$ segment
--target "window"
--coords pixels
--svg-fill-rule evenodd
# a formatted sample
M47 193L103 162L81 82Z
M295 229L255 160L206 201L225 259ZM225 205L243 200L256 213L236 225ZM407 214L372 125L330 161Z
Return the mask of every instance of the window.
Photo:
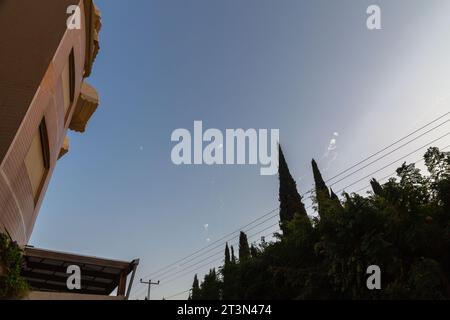
M62 83L63 89L64 103L65 117L67 117L69 109L72 104L74 100L75 82L75 72L74 53L73 48L70 54L69 58L63 70L62 75Z
M32 142L25 159L25 163L29 177L35 202L38 200L46 175L49 169L49 153L47 133L45 124L45 120L43 120L36 133L33 138Z

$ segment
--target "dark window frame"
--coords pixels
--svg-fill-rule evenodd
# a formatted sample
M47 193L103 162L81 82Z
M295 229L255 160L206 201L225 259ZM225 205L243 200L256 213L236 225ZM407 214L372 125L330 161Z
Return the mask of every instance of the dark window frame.
M69 63L69 106L64 117L64 124L67 124L68 119L71 112L73 108L73 104L75 99L75 77L76 79L75 70L75 58L74 49L72 48L67 62L65 63Z
M69 75L70 95L70 101L73 105L74 100L75 90L75 59L74 50L72 47L69 57Z
M34 201L35 205L37 204L40 198L46 181L50 170L50 150L49 143L48 134L45 117L44 117L41 122L39 126L39 133L41 141L42 154L44 165L44 172L39 187L35 196Z

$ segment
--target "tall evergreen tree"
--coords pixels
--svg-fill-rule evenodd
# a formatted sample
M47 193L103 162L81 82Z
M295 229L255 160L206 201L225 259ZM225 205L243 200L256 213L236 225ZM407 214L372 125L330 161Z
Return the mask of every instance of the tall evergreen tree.
M247 236L244 232L241 231L240 233L239 242L239 260L242 261L243 261L249 258L250 256L250 251Z
M209 273L210 274L206 274L203 282L201 285L201 296L203 300L219 300L220 298L220 282L217 276L215 269L211 269Z
M191 298L191 300L200 300L201 298L201 293L198 279L197 274L195 274L193 283L192 287L192 291L190 296Z
M319 191L323 192L327 197L331 197L330 196L327 185L326 184L322 177L321 173L315 160L313 158L312 163L312 167L315 184L316 193L318 191Z
M225 251L225 263L221 269L222 277L221 292L221 296L223 300L231 300L237 298L238 290L240 284L238 272L237 271L239 267L236 263L233 246L231 246L231 258L230 255L230 251L228 248L228 242Z
M279 190L280 212L280 227L285 235L288 232L286 224L294 218L295 214L307 215L307 213L301 197L298 192L295 180L293 179L282 151L281 146L279 146Z
M235 247L231 246L231 262L232 264L236 264L236 257L234 252L234 248Z
M422 175L414 165L404 165L396 171L399 179L393 178L381 186L374 180L371 187L375 190L382 189L383 198L381 202L379 197L345 193L340 207L336 206L337 196L330 188L328 198L323 185L318 190L320 206L325 215L323 219L316 219L313 226L307 217L296 216L289 225L289 233L280 240L263 244L256 248L252 246L249 250L252 257L257 253L257 258L236 260L232 245L230 263L220 269L223 276L220 280L212 269L200 287L200 293L193 290L194 299L222 299L227 300L250 299L426 299L450 299L450 243L448 239L450 220L450 153L443 153L437 149L430 149L424 157L429 174ZM373 263L390 267L383 271L383 290L367 290L366 283L367 278L366 267ZM193 288L199 287L195 276ZM322 176L319 177L317 185L321 186ZM248 241L245 236L245 246L248 250Z
M325 209L330 202L331 198L331 197L330 193L326 184L322 177L321 173L315 160L313 158L312 163L312 167L315 184L315 191L318 210L320 216L323 216L324 212L324 207Z
M226 267L229 263L230 265L231 260L230 255L230 251L228 246L228 242L226 243L225 252L225 259L224 264Z

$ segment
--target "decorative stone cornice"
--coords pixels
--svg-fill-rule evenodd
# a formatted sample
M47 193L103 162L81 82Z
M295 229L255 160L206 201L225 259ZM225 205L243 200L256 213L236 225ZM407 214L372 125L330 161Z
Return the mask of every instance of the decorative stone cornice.
M91 86L85 82L83 82L81 90L69 127L72 130L79 132L84 132L86 128L88 122L90 118L97 108L99 103L99 98L96 89Z
M86 45L84 73L84 77L88 77L91 73L93 64L97 55L99 51L99 34L101 27L101 14L99 10L92 0L83 0L85 9L86 31Z

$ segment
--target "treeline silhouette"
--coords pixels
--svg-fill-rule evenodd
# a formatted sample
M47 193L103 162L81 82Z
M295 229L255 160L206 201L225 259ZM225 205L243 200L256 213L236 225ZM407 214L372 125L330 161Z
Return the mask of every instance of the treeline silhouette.
M437 148L429 148L424 157L428 174L423 174L412 164L404 164L396 170L398 178L392 178L382 186L375 178L370 181L372 191L366 196L343 193L343 201L325 184L316 162L312 161L315 189L313 200L318 217L309 218L280 146L279 153L279 167L280 233L276 235L277 240L271 243L263 241L258 245L249 245L246 234L240 232L238 258L233 247L225 246L224 263L217 272L214 268L206 275L201 283L195 274L189 300L277 299L450 299L449 273L450 269L450 152L442 152ZM381 268L381 290L369 290L366 284L368 277L367 268L373 264Z

